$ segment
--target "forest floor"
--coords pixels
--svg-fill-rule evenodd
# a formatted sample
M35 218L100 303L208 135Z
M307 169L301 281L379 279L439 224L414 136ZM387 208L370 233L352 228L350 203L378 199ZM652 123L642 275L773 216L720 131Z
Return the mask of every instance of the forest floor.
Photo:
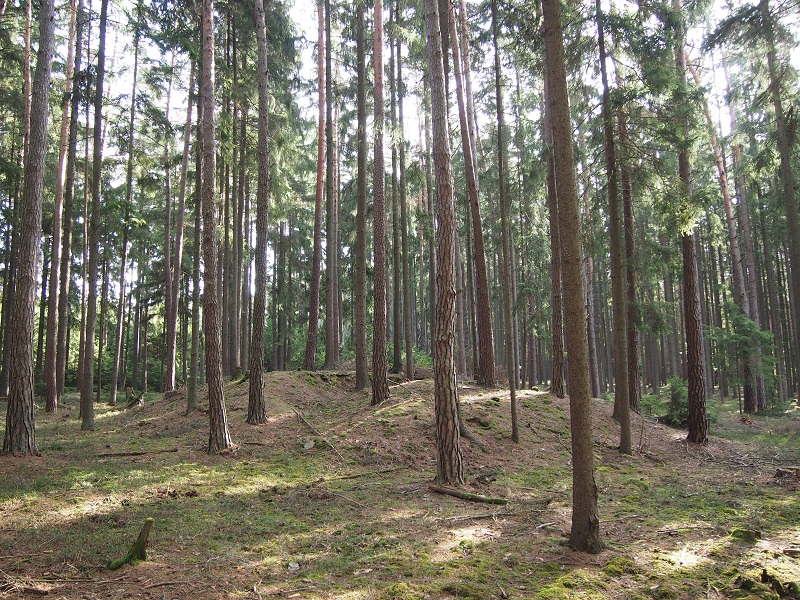
M97 405L96 431L81 432L74 394L55 416L37 410L37 438L42 457L0 457L0 597L203 599L326 598L358 599L523 598L688 598L779 597L772 582L800 582L800 474L786 467L800 465L800 411L795 405L741 421L736 406L715 402L711 442L705 446L687 445L684 432L635 416L633 455L620 455L610 401L595 399L595 450L602 533L607 549L597 556L575 552L564 545L570 529L571 481L568 401L535 391L520 392L521 443L511 443L508 391L461 386L462 414L483 449L462 439L467 491L511 500L507 505L478 504L429 491L435 473L431 379L392 384L390 400L370 408L368 392L354 392L351 373L280 372L267 375L268 424L246 425L248 383L232 381L226 387L229 427L238 451L221 457L204 454L208 431L205 408L186 416L183 393L149 397L143 406L126 410ZM154 519L146 561L111 571L106 565L124 555L148 516Z

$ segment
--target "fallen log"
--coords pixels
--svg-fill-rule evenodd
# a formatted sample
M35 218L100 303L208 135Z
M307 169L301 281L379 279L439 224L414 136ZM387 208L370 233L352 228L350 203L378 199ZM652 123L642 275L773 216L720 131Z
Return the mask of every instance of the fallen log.
M461 499L469 501L493 504L504 505L509 503L509 500L505 498L490 497L440 485L433 484L429 484L428 489L433 492L452 496Z

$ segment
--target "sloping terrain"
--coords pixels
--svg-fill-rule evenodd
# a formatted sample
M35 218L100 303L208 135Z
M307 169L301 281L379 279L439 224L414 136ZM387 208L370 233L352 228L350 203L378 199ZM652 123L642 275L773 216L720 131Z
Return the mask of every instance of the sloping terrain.
M370 408L368 392L355 393L348 373L281 372L267 374L268 424L256 427L246 424L248 382L230 382L226 388L229 426L238 450L223 457L203 453L208 433L207 415L201 410L185 416L185 397L177 392L130 409L98 407L95 432L80 432L75 397L56 416L37 412L37 432L42 458L0 457L0 597L30 597L45 593L54 598L420 598L689 598L778 597L774 584L800 581L800 502L797 473L786 467L800 463L791 450L713 438L707 447L687 445L684 433L635 416L633 456L621 456L616 449L617 430L608 401L595 400L595 442L602 531L608 549L598 556L577 553L563 545L570 527L571 486L568 400L533 391L520 393L521 443L511 443L508 392L465 386L461 388L462 415L478 443L462 440L468 491L511 500L503 506L469 502L429 491L434 474L433 393L430 379L393 384L388 402ZM110 571L107 563L124 555L147 517L154 517L147 561ZM756 425L728 415L720 426L744 431ZM780 420L781 427L800 427L796 412Z

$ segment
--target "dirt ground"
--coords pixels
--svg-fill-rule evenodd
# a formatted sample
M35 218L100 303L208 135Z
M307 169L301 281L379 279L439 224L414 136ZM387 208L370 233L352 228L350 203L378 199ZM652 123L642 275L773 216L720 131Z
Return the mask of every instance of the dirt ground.
M620 455L610 402L594 401L595 456L602 533L607 549L597 556L575 552L564 545L570 530L571 475L568 401L537 391L519 392L521 443L511 442L508 391L461 386L462 414L476 441L462 440L467 491L509 501L501 505L465 501L429 490L435 473L432 381L392 382L390 400L377 407L369 406L369 392L353 392L351 373L280 372L267 375L268 424L246 425L248 381L231 381L226 388L229 427L237 450L218 457L203 452L209 430L201 392L200 410L185 416L185 396L179 391L130 409L97 406L96 431L81 433L75 396L53 416L37 410L37 438L42 457L0 457L0 597L203 599L222 598L687 598L778 597L800 579L800 474L790 467L800 464L795 447L713 438L707 446L686 444L685 433L635 415L633 422L634 454ZM800 414L789 411L785 417L741 422L735 413L722 413L715 427L741 431L798 431ZM111 571L107 563L124 555L147 516L155 519L146 561Z

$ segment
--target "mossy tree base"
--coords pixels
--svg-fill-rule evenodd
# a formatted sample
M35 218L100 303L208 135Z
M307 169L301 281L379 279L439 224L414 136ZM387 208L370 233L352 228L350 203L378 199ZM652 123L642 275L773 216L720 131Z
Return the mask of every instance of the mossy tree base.
M127 555L110 563L109 568L115 570L129 563L146 560L146 549L150 532L154 521L154 518L147 518L136 540L132 545Z

